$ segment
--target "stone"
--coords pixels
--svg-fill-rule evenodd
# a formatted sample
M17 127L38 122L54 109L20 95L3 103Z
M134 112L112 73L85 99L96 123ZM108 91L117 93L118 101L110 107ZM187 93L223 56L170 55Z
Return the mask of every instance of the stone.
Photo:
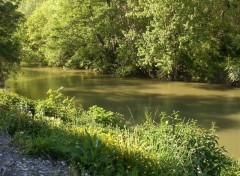
M17 146L12 144L10 136L0 131L0 176L38 176L42 175L43 176L70 176L74 175L70 172L69 165L67 165L65 161L54 161L36 157L23 155L21 151Z

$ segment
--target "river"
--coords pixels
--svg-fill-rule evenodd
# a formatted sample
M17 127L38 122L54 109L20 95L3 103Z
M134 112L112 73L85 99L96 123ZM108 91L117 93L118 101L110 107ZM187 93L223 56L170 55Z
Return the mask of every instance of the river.
M200 126L208 129L214 121L218 129L217 134L219 137L219 144L225 147L229 155L240 159L240 89L220 85L200 83L170 82L164 82L157 80L139 79L135 78L127 79L115 78L108 75L102 75L96 74L86 71L79 71L48 68L23 68L22 73L16 76L17 79L10 78L6 83L6 87L24 96L34 99L42 99L46 97L46 92L50 89L57 89L63 86L63 94L71 97L75 97L75 101L80 104L85 108L95 105L101 106L108 110L119 112L125 115L126 119L138 124L143 121L144 113L148 109L157 120L160 112L166 112L169 114L175 111L179 111L181 117L192 118L197 120Z

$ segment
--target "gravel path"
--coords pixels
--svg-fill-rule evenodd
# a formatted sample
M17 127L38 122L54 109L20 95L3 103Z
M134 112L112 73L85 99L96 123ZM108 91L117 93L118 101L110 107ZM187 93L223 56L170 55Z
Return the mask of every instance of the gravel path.
M0 131L0 176L70 176L72 175L69 170L70 170L69 167L66 162L62 161L54 161L28 156L23 155L20 151L17 146L15 146L11 143L11 139L9 135Z

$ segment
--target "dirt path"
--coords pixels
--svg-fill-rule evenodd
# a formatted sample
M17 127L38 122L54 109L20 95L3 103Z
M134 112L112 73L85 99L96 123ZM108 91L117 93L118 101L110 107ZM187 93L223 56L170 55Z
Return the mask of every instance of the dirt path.
M54 161L28 156L23 155L20 151L17 146L15 146L11 143L11 139L9 135L0 131L0 176L69 176L71 175L69 169L70 171L69 167L66 162L62 161Z

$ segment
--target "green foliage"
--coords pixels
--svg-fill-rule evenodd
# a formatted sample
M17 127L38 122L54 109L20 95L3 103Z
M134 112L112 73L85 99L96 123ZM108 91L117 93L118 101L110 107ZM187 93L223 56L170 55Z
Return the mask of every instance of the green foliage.
M205 130L197 126L197 122L192 120L182 120L176 112L170 115L163 113L160 116L160 123L156 123L151 117L150 113L146 113L146 122L137 126L120 128L112 124L115 115L117 116L120 114L107 111L99 107L93 106L85 113L82 109L74 122L70 119L74 119L76 114L71 113L63 119L56 113L52 114L57 118L50 118L44 114L39 118L39 112L46 112L38 109L39 103L41 108L43 105L38 101L32 101L25 98L9 92L0 90L0 128L8 130L17 142L22 145L26 152L32 154L64 159L70 161L76 170L80 173L84 173L92 175L160 175L217 175L238 175L240 171L240 167L238 162L226 156L224 149L218 146L217 138L214 124L210 130ZM61 102L66 98L61 96L59 90L49 92L49 97L46 102L54 102L49 98L56 99L53 111L63 111L63 107L68 105ZM28 114L29 107L27 102L32 102L33 108L37 112L34 114ZM70 110L74 108L70 101ZM42 109L49 110L48 106ZM83 123L85 118L89 120ZM65 108L68 113L69 108ZM97 119L101 120L97 124ZM27 105L22 108L23 104ZM66 118L70 118L69 122ZM51 110L53 105L51 103ZM45 111L49 113L52 111Z
M17 11L17 4L10 0L4 1L1 0L0 3L0 84L6 80L8 78L9 74L14 72L19 69L18 68L19 60L19 55L20 45L16 36L15 33L18 27L19 21L22 17L22 14Z
M47 0L21 0L21 3L19 5L19 10L27 17L31 15L34 11L37 8L45 1Z
M32 9L28 17L28 12L27 12L23 10L26 16L26 20L21 24L21 27L19 31L19 35L21 38L22 47L21 56L24 62L35 63L36 63L40 62L45 63L45 56L44 51L46 43L50 33L51 33L52 25L53 14L55 13L57 6L56 8L55 3L53 7L53 1L40 1L38 6L36 3L37 7L32 7ZM28 4L28 1L23 1L21 6L20 4L20 10L24 5L24 7L29 6L27 5L33 6L33 4Z
M32 155L41 155L46 157L50 154L51 154L51 158L56 159L67 159L66 157L68 150L67 145L65 140L66 139L61 137L61 131L60 133L56 133L57 131L52 132L50 136L42 135L38 135L31 137L33 138L26 139L25 148L25 152ZM24 134L20 134L20 136L19 137L17 133L16 138L20 138L24 139Z
M236 161L229 160L229 164L230 163L232 164L227 165L225 169L223 170L222 175L225 176L231 176L235 175L233 176L237 175L236 176L240 175L240 160Z
M78 169L85 169L85 172L87 172L92 175L93 174L97 174L96 171L101 169L104 168L104 165L107 161L106 153L104 151L103 145L99 138L98 138L96 134L95 133L92 137L86 130L85 133L86 137L81 141L78 141L74 148L74 149L71 150L72 155L72 159L76 164ZM81 161L81 163L78 162ZM80 172L82 171L80 170L79 170Z
M144 74L156 78L160 78L176 80L185 80L222 82L227 79L234 80L239 79L239 75L231 69L238 62L240 52L239 41L240 21L238 16L240 7L237 0L213 1L202 1L188 0L178 1L170 0L153 2L149 0L139 1L124 0L120 1L115 0L107 1L94 0L90 1L84 0L80 1L70 0L47 0L35 1L23 0L20 6L21 11L26 14L26 20L21 26L20 34L23 45L22 54L23 60L27 62L39 62L54 66L64 66L72 68L80 68L91 69L99 72L110 73L119 76L124 76Z
M41 118L36 118L35 114L36 112L36 105L37 103L33 101L17 95L18 94L11 93L7 93L3 91L0 92L1 106L0 105L1 113L1 117L3 128L7 130L12 136L16 133L14 132L21 133L37 134L42 132L46 126L47 118L44 117L40 119ZM57 121L56 120L53 122L57 124ZM50 123L51 121L47 122Z
M59 88L61 89L55 90L50 90L46 93L49 95L48 98L42 101L39 101L36 106L36 116L42 117L53 118L62 119L60 120L71 122L76 121L77 116L80 111L80 109L76 108L74 101L73 103L73 99L74 98L70 99L67 97L65 98L60 91L63 87Z
M172 175L220 175L221 171L227 163L227 157L223 154L224 152L223 148L217 148L217 142L218 138L214 133L214 126L208 131L202 129L197 126L196 121L190 120L186 122L180 119L177 113L173 113L170 117L163 113L160 120L160 124L156 125L154 121L149 116L146 122L138 128L137 132L138 136L141 140L140 142L150 154L153 153L157 154L157 156L152 156L153 158L158 160L162 162L163 166L169 169L169 173L172 173ZM159 172L164 175L166 171L160 171ZM167 160L167 163L164 162Z
M226 69L228 73L228 77L231 82L239 82L240 80L240 74L239 63L234 62L234 64L232 63L228 64L228 67L227 65Z
M104 109L95 105L95 106L90 107L87 113L89 117L87 118L92 118L96 123L101 124L105 126L122 127L124 126L124 120L122 115L118 113L115 113L111 111L107 111Z
M8 92L4 90L0 90L0 102L1 107L5 109L7 111L15 110L18 111L25 113L25 114L34 115L35 111L35 102L33 100L27 99L14 93L8 93Z

